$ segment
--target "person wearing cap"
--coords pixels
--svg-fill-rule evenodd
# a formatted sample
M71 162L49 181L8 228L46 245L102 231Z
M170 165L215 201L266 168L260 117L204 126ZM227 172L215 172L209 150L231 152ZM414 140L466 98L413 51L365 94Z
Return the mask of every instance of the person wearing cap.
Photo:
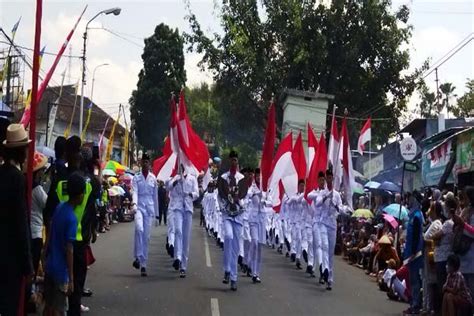
M237 269L238 261L238 256L240 252L240 239L242 238L243 216L243 212L244 198L246 193L240 191L244 185L248 189L247 185L244 181L244 175L238 171L238 156L235 151L231 151L229 155L230 165L230 170L222 174L218 180L218 189L219 199L221 207L223 220L224 250L224 273L223 284L229 284L232 291L237 291L237 281L238 273Z
M324 281L325 281L327 290L332 290L332 286L334 278L333 267L333 261L336 242L337 224L337 215L342 209L342 201L340 193L333 188L333 175L332 170L326 170L326 180L327 188L321 191L321 192L317 198L315 204L316 208L320 208L321 215L320 235L321 239L322 259L322 268Z
M43 245L43 210L46 204L47 199L47 195L42 186L41 183L44 173L45 167L48 161L46 156L40 153L35 152L33 160L33 183L30 220L31 238L32 253L34 273L37 273Z
M312 203L311 207L313 211L312 225L313 241L313 266L318 266L320 274L319 283L323 284L324 282L322 266L322 252L321 237L322 215L322 205L316 205L316 201L320 195L322 195L325 191L325 174L321 170L318 174L318 188L310 192L307 197Z
M134 176L132 180L134 211L135 209L134 255L135 259L132 265L135 269L140 269L142 278L147 276L147 271L148 247L151 231L152 221L159 216L158 191L156 178L150 171L150 157L145 153L143 153L141 161L141 172Z
M194 209L193 202L199 198L199 191L198 182L196 176L190 174L185 170L184 165L180 164L180 173L169 179L166 183L170 198L169 211L173 213L174 221L175 238L174 243L174 261L172 266L175 270L179 270L180 277L185 279L189 256L189 251L192 223L192 216Z
M22 279L33 276L33 269L31 251L31 236L28 218L26 195L26 180L22 172L22 166L26 160L28 145L31 142L22 124L10 124L7 129L5 139L3 143L3 152L4 164L0 166L0 206L0 248L2 252L2 260L0 260L0 315L16 315L19 306L22 288Z

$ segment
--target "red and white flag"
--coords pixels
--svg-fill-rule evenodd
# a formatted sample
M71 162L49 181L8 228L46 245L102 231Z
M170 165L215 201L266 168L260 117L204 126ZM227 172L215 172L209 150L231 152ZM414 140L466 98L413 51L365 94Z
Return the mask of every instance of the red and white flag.
M325 173L327 166L327 156L326 141L324 136L324 132L322 132L321 135L315 158L312 163L309 173L306 185L305 196L313 190L317 189L318 185L318 176L319 172Z
M328 154L328 167L331 165L333 168L333 173L334 171L335 173L334 168L338 162L339 158L340 137L339 137L336 118L335 119L335 115L333 115L332 118L331 129L329 141Z
M260 165L261 173L261 191L266 192L268 188L268 181L270 177L271 173L275 143L276 135L275 110L275 105L272 101L268 112L267 125L265 133L265 137L263 145L262 156Z
M353 194L353 187L355 187L355 181L352 163L352 159L349 139L346 118L344 118L342 123L341 132L341 144L340 151L341 149L342 172L343 170L342 179L342 185L347 204L352 208L353 206L352 200Z
M295 144L292 151L292 158L294 166L297 172L297 180L304 180L306 177L306 171L307 167L305 154L302 140L302 136L301 132L300 132L295 142Z
M272 164L272 174L269 180L268 190L269 198L275 210L278 211L281 205L281 199L285 191L288 196L296 195L297 189L298 175L292 157L292 134L291 132L281 141Z
M198 176L201 171L208 170L209 152L206 144L195 132L192 128L187 112L184 95L184 90L182 90L180 94L178 114L178 125L179 163L183 165L187 173Z
M170 121L170 131L168 136L165 141L163 149L163 155L155 160L152 167L154 173L157 177L158 180L165 181L176 174L177 170L177 160L179 148L178 143L178 130L177 132L178 126L177 122L178 122L176 110L176 104L173 97L170 103L170 110L171 114Z
M370 141L371 141L371 119L370 116L362 128L360 134L358 141L358 147L357 149L360 154L363 155L363 152L365 148L365 144Z
M314 159L316 154L316 151L318 147L318 143L311 126L309 122L307 126L308 140L308 162L307 167L308 165L307 172L307 176L308 176Z

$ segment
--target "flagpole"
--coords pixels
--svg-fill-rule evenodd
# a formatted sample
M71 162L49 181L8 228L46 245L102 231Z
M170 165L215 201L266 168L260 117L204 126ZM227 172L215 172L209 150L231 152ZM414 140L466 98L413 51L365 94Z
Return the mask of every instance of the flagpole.
M370 182L372 177L371 170L371 166L372 168L371 163L371 138L369 141L369 180ZM371 199L372 195L370 189L369 191L369 208L371 211Z

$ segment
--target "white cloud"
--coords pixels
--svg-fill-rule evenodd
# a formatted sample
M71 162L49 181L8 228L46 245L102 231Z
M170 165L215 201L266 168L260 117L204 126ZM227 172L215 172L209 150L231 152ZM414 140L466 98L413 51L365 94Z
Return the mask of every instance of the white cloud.
M197 86L204 82L209 84L213 82L212 76L211 72L206 70L202 71L198 64L202 58L202 54L193 53L189 53L185 55L185 66L187 78L187 85L191 87Z

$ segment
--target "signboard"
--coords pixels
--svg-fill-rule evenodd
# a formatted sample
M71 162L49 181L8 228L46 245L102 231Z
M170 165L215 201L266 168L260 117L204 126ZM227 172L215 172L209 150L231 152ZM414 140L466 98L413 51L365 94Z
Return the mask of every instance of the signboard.
M459 135L457 139L456 156L456 163L454 169L457 174L469 172L474 171L474 130L470 130L469 132L463 133Z
M383 154L379 154L363 164L363 170L364 176L368 179L370 179L374 177L384 170L384 163Z
M419 169L416 163L409 162L405 162L404 165L404 170L410 172L417 172Z
M412 161L415 157L417 153L417 147L416 143L414 139L410 137L406 137L401 141L400 146L400 152L402 156L405 161Z
M437 185L446 168L446 164L450 158L451 152L447 152L444 157L442 162L433 163L432 159L430 159L430 155L426 154L438 144L433 144L424 148L422 156L422 180L424 186L433 186ZM447 183L454 183L454 179L451 173L448 178Z

